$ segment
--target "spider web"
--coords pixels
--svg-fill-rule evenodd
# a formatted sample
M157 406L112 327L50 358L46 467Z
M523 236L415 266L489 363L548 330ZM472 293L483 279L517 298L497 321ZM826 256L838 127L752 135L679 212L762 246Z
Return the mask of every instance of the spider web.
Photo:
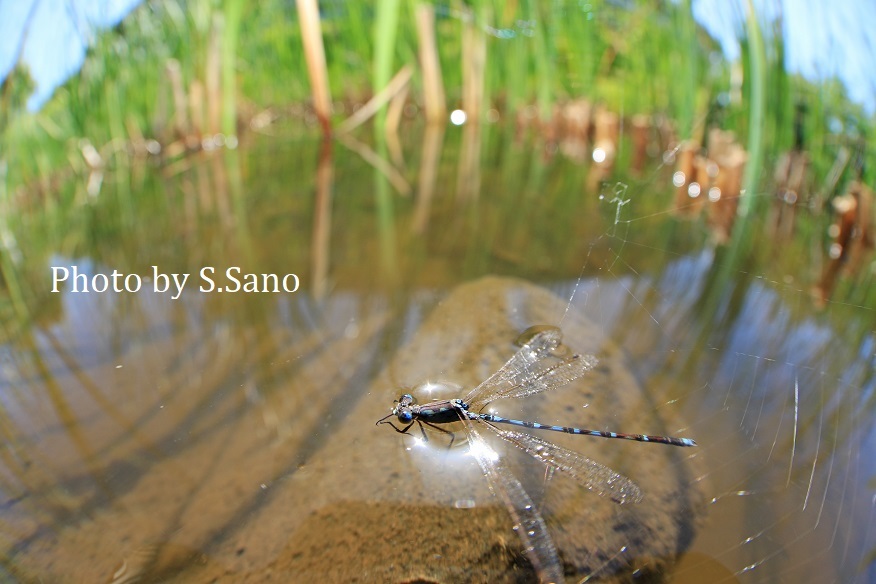
M688 423L686 431L699 445L696 455L706 471L695 479L708 493L707 520L675 576L681 581L695 581L717 564L727 570L711 581L776 582L787 581L866 582L876 577L873 561L876 547L873 446L874 442L874 308L856 303L856 291L868 284L867 273L848 275L823 306L812 290L819 281L819 268L829 262L820 242L810 248L812 256L801 261L787 261L799 249L793 239L774 239L768 221L740 215L735 230L750 220L753 244L743 255L736 253L737 240L716 246L703 219L686 217L684 208L653 210L647 185L632 188L622 183L604 186L599 197L609 230L587 243L581 277L554 290L570 299L566 311L584 313L626 350L638 378L648 387L658 411L671 409ZM771 193L747 194L758 204L770 204ZM815 215L802 218L819 226L828 219Z

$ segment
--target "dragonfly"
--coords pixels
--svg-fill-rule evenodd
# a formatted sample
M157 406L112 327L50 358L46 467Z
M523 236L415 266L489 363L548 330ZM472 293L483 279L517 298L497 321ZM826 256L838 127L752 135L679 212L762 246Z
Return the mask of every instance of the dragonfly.
M557 470L571 477L584 487L619 504L642 502L643 495L636 483L606 466L585 456L528 433L501 428L499 424L578 435L656 443L682 447L696 447L696 442L689 438L613 432L555 425L506 418L482 410L491 402L505 398L522 398L559 388L584 375L598 365L598 358L588 354L565 355L561 331L555 326L537 330L503 366L463 397L417 404L411 393L401 395L390 413L377 421L376 425L389 424L397 433L407 434L414 425L418 425L425 439L425 425L452 435L439 425L457 422L463 422L471 453L481 468L493 493L503 501L511 516L526 553L542 582L564 582L562 564L540 513L520 483L481 436L477 428L485 427L502 439L543 463L552 471ZM403 427L396 426L394 419Z

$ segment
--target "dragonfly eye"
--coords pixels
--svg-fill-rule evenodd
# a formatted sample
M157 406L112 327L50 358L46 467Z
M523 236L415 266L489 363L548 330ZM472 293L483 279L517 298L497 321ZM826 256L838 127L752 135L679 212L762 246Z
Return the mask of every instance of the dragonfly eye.
M413 414L409 409L405 408L401 409L397 412L397 416L400 422L407 423L411 422L413 419Z

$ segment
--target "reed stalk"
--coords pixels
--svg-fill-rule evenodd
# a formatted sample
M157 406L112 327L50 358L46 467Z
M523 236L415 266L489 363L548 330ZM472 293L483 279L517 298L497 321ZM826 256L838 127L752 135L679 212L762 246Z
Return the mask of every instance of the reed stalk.
M374 28L374 65L372 90L376 94L380 92L389 84L393 68L393 58L396 47L400 7L400 0L380 0L377 5L377 10ZM376 117L376 130L382 134L385 127L386 117L386 110L378 110Z
M204 91L204 86L199 79L194 79L189 86L188 99L189 97L189 107L192 133L199 138L204 132L204 110L203 106L205 98Z
M423 81L423 94L425 114L428 123L438 123L443 122L446 114L446 104L444 90L442 82L440 62L434 28L435 24L434 9L430 4L421 3L417 5L415 14L418 37L419 58Z
M530 12L535 23L534 39L535 53L535 62L538 80L536 85L537 99L540 120L543 125L548 125L552 116L553 104L553 61L551 53L550 30L548 19L544 13L545 7L539 3L530 7Z
M668 80L676 96L674 112L679 135L684 138L692 137L696 112L696 93L698 85L697 72L697 56L701 53L696 36L696 25L693 18L691 0L684 0L676 14L677 27L681 35L680 42L683 49L674 51L675 56L678 60L677 69L669 72L670 77L676 76Z
M177 136L180 137L187 135L189 131L189 120L186 93L183 86L182 71L180 63L175 59L170 59L165 64L165 71L170 84L173 97L174 108L173 123L173 129Z
M330 120L331 106L325 55L317 0L297 0L297 6L300 22L302 37L311 87L315 112L326 135L331 134L331 125Z
M205 68L206 116L205 128L211 135L220 132L222 125L222 95L221 91L222 69L222 36L224 28L224 21L221 14L214 14L212 25L209 36Z
M407 86L413 74L413 69L406 64L394 77L363 106L336 128L338 133L348 133L366 121L380 112L382 107Z
M763 129L765 114L765 54L763 37L752 0L748 0L748 12L746 23L749 45L749 130L747 151L749 156L749 162L746 166L743 182L746 196L743 197L739 210L743 217L751 211L762 164L763 148Z
M222 130L225 134L230 136L236 134L237 118L237 103L236 99L237 87L236 68L239 32L242 18L243 0L226 0L224 4L224 19L222 51L222 81L223 89Z
M473 13L466 9L462 21L462 67L463 77L462 100L462 108L466 113L469 122L476 123L480 117L484 96L484 79L486 63L486 40L484 34L476 25Z

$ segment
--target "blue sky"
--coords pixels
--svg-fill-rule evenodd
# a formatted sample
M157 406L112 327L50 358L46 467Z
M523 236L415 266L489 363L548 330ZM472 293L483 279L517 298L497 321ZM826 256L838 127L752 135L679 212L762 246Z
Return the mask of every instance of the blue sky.
M99 29L111 27L118 23L141 0L0 0L0 79L4 79L13 68L18 58L27 63L37 88L27 102L30 110L39 109L51 96L55 89L81 68L87 47Z
M754 4L763 17L761 22L781 14L783 19L783 32L786 42L786 66L789 71L799 73L813 81L837 77L842 81L853 101L863 104L869 113L876 111L876 0L754 0ZM738 36L744 25L744 18L747 11L747 0L693 0L693 15L721 44L725 56L730 60L737 60L740 55Z
M775 16L780 10L783 16L783 33L787 42L787 66L790 71L799 72L812 81L836 76L843 82L853 100L865 105L868 113L876 110L876 0L753 0L765 17ZM4 79L20 56L29 66L36 88L28 103L29 110L37 110L49 99L56 88L81 67L87 47L99 29L114 26L142 0L0 0L0 79ZM742 29L747 0L692 0L695 18L720 42L727 59L738 60L740 51L737 36Z

